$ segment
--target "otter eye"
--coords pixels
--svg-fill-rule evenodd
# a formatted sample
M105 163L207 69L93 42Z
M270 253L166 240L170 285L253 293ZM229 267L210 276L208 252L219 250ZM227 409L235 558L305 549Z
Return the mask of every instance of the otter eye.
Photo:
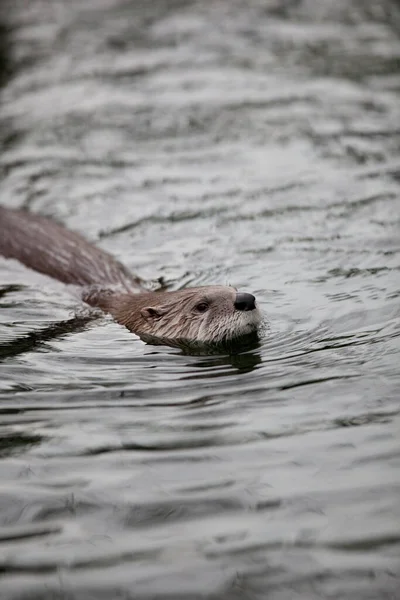
M196 311L200 313L203 313L207 311L209 307L207 303L205 302L199 302L195 307Z

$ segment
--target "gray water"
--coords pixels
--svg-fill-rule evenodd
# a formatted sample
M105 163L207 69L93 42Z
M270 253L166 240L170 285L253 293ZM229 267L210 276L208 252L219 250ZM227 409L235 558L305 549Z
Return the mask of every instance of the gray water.
M171 348L146 345L106 316L90 313L69 289L14 262L0 259L0 591L1 600L128 600L229 600L400 599L400 372L400 5L394 0L277 0L153 1L94 0L10 0L2 3L0 145L0 203L22 207L54 218L99 244L148 281L163 277L170 288L226 282L256 294L270 327L260 347L236 356L187 356Z

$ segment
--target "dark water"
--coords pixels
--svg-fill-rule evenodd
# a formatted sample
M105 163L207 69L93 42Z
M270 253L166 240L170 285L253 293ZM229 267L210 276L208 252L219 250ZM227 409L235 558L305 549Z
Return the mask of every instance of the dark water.
M0 202L53 216L108 249L144 278L164 277L171 287L226 282L256 293L271 326L262 347L238 356L187 357L172 349L147 346L105 316L91 317L66 287L1 258L0 262L0 595L3 600L51 599L288 600L400 599L400 185L400 5L393 0L215 1L12 0L2 3L0 154Z

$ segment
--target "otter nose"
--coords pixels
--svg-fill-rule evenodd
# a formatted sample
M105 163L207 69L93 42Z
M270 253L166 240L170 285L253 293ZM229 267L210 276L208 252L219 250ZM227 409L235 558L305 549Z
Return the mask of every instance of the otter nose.
M235 309L242 311L250 311L256 308L255 301L255 297L251 294L242 292L236 293L236 298L234 303Z

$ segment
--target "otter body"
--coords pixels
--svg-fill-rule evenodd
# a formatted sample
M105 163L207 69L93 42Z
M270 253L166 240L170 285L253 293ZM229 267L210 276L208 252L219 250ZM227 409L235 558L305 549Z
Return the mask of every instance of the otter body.
M106 252L94 246L77 233L72 232L44 217L0 206L0 254L7 258L17 259L28 267L68 284L83 286L82 299L92 306L98 307L112 315L116 321L125 326L145 341L176 346L187 344L220 344L256 335L261 322L261 315L251 294L237 292L235 288L227 286L209 286L190 288L173 292L150 292L145 289L142 280L129 272L123 265Z

